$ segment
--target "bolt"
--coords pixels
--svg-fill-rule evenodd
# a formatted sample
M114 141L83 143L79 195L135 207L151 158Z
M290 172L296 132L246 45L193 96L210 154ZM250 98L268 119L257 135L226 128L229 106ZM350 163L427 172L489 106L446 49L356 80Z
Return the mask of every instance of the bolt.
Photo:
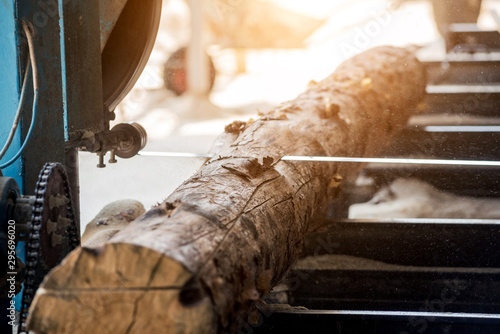
M107 166L104 163L104 159L105 153L99 153L97 154L99 158L99 163L97 165L98 168L104 168Z
M110 158L108 162L111 164L116 163L117 163L116 157L115 154L115 150L112 150L110 153Z

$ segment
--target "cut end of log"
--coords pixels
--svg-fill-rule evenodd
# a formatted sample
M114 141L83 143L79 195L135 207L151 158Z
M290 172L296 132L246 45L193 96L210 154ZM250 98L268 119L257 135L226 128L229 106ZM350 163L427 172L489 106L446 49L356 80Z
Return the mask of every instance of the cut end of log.
M81 248L76 250L65 259L62 266L57 267L44 282L43 287L38 292L34 300L28 320L28 328L37 333L101 333L203 333L208 328L216 328L212 303L197 279L177 261L168 258L153 250L130 244L109 243L104 247L96 249Z

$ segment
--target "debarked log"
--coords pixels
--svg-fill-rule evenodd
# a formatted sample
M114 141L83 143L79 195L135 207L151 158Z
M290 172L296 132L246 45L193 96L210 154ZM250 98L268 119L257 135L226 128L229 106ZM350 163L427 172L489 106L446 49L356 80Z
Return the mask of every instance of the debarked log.
M31 329L41 333L211 333L223 331L245 312L250 302L260 298L279 282L299 257L305 236L320 227L328 203L337 193L342 180L358 172L360 165L336 163L281 161L284 155L329 156L373 156L390 141L391 135L404 125L424 97L426 82L423 67L410 51L392 47L377 47L346 61L330 76L318 83L313 82L307 91L291 101L286 102L254 121L230 123L215 145L215 156L164 201L144 214L118 233L103 247L96 249L81 248L70 254L61 265L51 272L37 293L28 320Z

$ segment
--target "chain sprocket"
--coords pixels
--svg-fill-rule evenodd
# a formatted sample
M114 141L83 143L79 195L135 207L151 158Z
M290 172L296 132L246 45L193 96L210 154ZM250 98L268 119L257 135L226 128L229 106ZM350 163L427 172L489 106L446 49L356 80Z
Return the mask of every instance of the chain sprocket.
M35 189L35 199L32 211L32 218L29 239L26 246L26 275L20 315L20 325L21 333L26 332L28 312L36 290L46 274L54 267L72 250L80 245L80 239L74 215L68 178L64 167L59 163L46 163L40 172Z

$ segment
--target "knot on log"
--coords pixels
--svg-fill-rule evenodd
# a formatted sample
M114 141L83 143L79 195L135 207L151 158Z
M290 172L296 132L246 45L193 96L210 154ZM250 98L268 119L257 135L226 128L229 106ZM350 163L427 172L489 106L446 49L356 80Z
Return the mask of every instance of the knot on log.
M169 217L181 206L182 202L178 200L175 201L171 203L169 202L165 202L159 203L154 207L139 218L139 220L147 220L151 218L164 216L168 218Z
M220 166L234 174L244 178L249 181L250 180L259 177L263 173L271 168L274 161L274 158L267 156L269 157L264 157L261 164L257 158L246 158L239 161L227 163Z
M206 296L205 290L201 282L197 276L193 276L185 283L181 290L179 294L179 300L183 306L188 307L194 306L198 304L203 301Z
M324 109L320 109L319 112L319 117L323 119L327 119L335 117L340 111L340 106L337 104L332 102L332 100L330 97L326 97L325 99L324 97Z

